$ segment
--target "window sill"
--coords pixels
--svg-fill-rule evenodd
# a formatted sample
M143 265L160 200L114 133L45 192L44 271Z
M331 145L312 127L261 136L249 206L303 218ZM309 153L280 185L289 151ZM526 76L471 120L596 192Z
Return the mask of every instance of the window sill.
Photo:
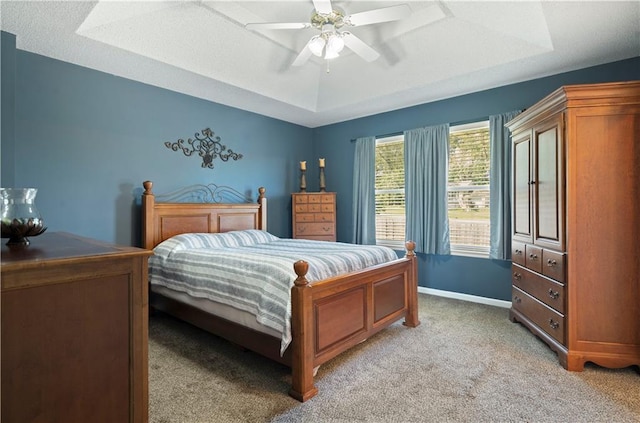
M451 255L456 256L468 257L479 258L489 259L489 250L476 250L464 249L456 248L452 246L451 249Z

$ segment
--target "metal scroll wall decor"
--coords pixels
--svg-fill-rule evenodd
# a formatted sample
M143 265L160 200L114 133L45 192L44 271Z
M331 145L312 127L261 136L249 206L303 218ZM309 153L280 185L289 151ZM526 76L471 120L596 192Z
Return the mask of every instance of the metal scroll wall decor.
M188 138L186 142L182 139L178 139L176 143L164 142L165 146L175 151L181 150L185 156L191 156L196 152L202 159L201 167L213 169L214 167L213 160L219 157L222 161L226 162L230 159L237 160L241 159L243 155L234 152L222 144L219 136L214 136L213 131L209 128L201 130L201 134L195 133L194 139Z

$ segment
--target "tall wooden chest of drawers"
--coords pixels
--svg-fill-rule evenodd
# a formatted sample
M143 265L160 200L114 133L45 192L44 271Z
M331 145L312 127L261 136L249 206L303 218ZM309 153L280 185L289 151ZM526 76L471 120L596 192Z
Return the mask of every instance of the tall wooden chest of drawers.
M1 419L2 423L25 422L124 422L135 423L148 421L148 300L147 261L150 251L132 247L121 247L65 233L46 233L30 239L31 245L24 247L7 247L3 242L1 253L2 296L1 301L1 398Z
M318 193L296 193L292 194L292 218L293 238L302 239L332 241L336 241L336 198L335 193L323 192Z
M511 319L523 324L544 341L557 353L561 364L568 370L581 371L586 361L612 368L640 365L640 256L638 249L640 230L640 80L634 82L567 86L560 88L506 124L513 137L512 256L512 298Z

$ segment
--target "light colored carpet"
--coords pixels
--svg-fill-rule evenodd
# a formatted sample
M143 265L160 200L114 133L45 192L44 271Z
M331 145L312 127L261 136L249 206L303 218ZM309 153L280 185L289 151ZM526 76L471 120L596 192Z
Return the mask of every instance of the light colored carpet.
M315 380L319 395L302 404L288 396L290 377L288 368L236 347L214 336L162 314L150 317L149 342L149 413L151 423L260 422L608 422L640 422L640 373L637 368L605 369L588 363L584 372L567 372L558 363L557 356L543 343L522 326L509 322L507 309L420 294L419 298L421 326L413 329L405 327L399 322L321 367Z

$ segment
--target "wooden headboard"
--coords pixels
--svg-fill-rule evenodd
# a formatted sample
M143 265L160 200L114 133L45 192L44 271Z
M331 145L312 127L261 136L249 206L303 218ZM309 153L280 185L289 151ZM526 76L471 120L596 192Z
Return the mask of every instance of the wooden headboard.
M238 192L227 187L218 187L211 185L196 185L171 193L158 196L158 202L152 191L153 182L146 180L143 184L145 190L142 196L142 248L152 249L161 242L175 235L183 233L217 233L235 230L256 229L267 230L267 201L265 195L265 188L261 187L257 190L259 194L257 202L250 202ZM221 202L225 198L223 194L230 194L242 201L233 203ZM201 202L178 202L184 198L196 198Z

